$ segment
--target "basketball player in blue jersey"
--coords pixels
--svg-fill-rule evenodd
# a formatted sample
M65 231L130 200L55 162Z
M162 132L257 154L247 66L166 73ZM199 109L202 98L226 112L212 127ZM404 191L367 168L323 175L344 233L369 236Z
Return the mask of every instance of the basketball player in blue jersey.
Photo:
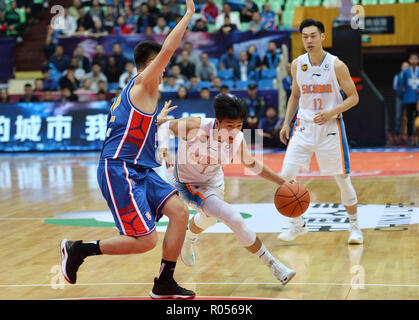
M309 19L303 21L300 26L304 47L307 53L300 56L292 62L291 70L293 78L291 95L288 102L284 125L280 133L281 142L288 145L282 169L281 176L288 180L295 180L300 169L308 170L313 153L315 153L322 175L333 175L341 193L341 200L349 216L350 226L349 244L363 244L363 236L357 222L357 196L350 179L349 151L342 114L357 104L359 99L353 80L346 65L336 57L323 50L322 43L325 38L323 23ZM290 228L277 237L284 241L292 241L298 236L308 232L303 216L296 218L291 218ZM296 124L290 140L290 124L296 113L298 108ZM342 99L341 89L345 92L346 98Z
M163 45L150 41L141 41L134 50L134 59L139 73L129 81L111 107L108 119L107 135L102 150L98 170L98 183L111 211L120 234L112 238L90 242L64 240L61 242L62 270L65 279L72 284L76 283L77 272L84 259L89 256L102 254L115 255L135 254L147 252L155 247L158 239L155 223L165 214L170 220L163 241L163 251L159 275L154 280L154 285L150 293L151 297L157 299L175 298L180 299L189 299L195 297L195 293L179 286L173 278L176 262L180 253L188 223L189 211L186 205L179 197L175 188L160 178L153 168L160 166L155 157L157 145L157 115L158 87L162 80L163 73L173 54L178 47L186 29L195 11L194 0L186 0L186 13L167 37ZM165 111L170 111L169 104L165 104Z

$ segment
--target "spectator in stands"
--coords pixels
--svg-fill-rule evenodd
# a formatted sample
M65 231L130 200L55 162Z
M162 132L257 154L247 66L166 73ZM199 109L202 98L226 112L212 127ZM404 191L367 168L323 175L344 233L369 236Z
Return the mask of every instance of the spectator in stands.
M230 35L230 33L237 30L237 26L236 25L231 23L230 21L230 17L229 16L225 16L224 21L225 22L223 26L219 29L219 32L225 35Z
M113 29L111 33L111 34L115 35L130 34L131 32L131 28L125 24L125 20L123 16L121 15L119 16L118 16L116 21L116 25Z
M263 147L279 148L282 144L280 140L279 133L283 121L278 116L277 108L273 106L268 106L266 110L265 116L261 119L258 128L263 130L264 132L256 131L263 136Z
M205 23L202 19L197 19L194 26L193 25L192 31L195 32L207 32L208 30L208 29Z
M118 43L114 43L112 48L113 54L114 59L115 57L116 64L118 68L119 74L122 74L124 70L127 60L123 55L121 45Z
M201 11L201 16L204 22L207 23L215 23L215 21L217 17L220 13L220 10L213 0L207 0L207 2L202 6Z
M92 17L87 13L83 7L82 6L79 10L79 18L77 21L77 30L78 32L82 31L86 31L90 32L90 30L94 27L94 23Z
M43 102L55 102L54 98L53 97L52 91L49 89L44 89L42 99Z
M226 85L222 85L220 89L220 93L223 94L231 95L230 94L230 90L228 86Z
M282 80L282 86L286 93L286 105L291 94L292 88L292 80L291 67L291 63L287 63L286 68L287 74Z
M167 1L166 3L162 3L161 9L160 16L163 16L168 23L172 22L175 20L175 16L180 15L178 14L174 14L170 11Z
M59 70L57 71L63 72L69 67L70 63L70 58L66 55L64 55L64 50L62 46L58 44L55 48L55 52L53 56L50 58L50 62Z
M35 85L34 92L43 92L44 88L43 79L41 78L39 78L35 80Z
M177 99L179 99L183 100L188 98L188 92L186 87L182 86L180 87L179 88L177 92Z
M78 20L80 16L79 15L79 10L82 6L82 4L80 0L73 0L73 5L68 8L69 14L73 16L76 20L76 21Z
M201 60L196 69L196 74L200 81L212 81L215 76L216 78L218 74L215 65L211 62L209 62L207 53L202 53L201 56Z
M134 30L136 25L136 16L134 15L132 10L130 6L129 5L125 5L124 8L124 17L126 25L131 29L129 30Z
M93 0L92 3L91 7L88 13L94 22L95 19L100 19L102 22L104 19L104 12L100 3L99 4L99 0Z
M60 29L61 34L64 36L72 36L77 30L77 21L74 17L74 16L69 13L68 9L64 9L63 24L63 29Z
M213 90L220 91L222 84L221 78L220 77L216 77L212 80L211 85L211 89Z
M6 35L11 37L15 37L16 38L18 43L22 42L22 37L24 25L21 22L21 21L17 8L17 2L12 0L9 4L9 9L8 9L4 12L3 17L4 21L7 25Z
M234 50L233 45L228 45L227 49L225 53L221 55L219 62L219 69L222 70L232 70L234 71L238 66L238 62L239 62L237 58L234 54Z
M247 52L248 54L249 62L255 66L256 70L259 70L261 66L261 60L259 55L257 51L257 49L255 45L249 45Z
M109 34L110 33L111 33L116 24L116 17L117 19L116 11L113 6L108 5L107 8L107 14L103 21L103 26Z
M104 90L99 90L96 95L96 101L105 101L107 100L106 93Z
M137 25L136 32L138 33L142 33L151 34L152 32L152 28L156 25L155 20L151 14L150 15L149 7L146 3L142 3L140 9L140 13L139 17L137 21Z
M261 30L262 30L262 22L259 11L253 12L252 19L248 25L248 30L253 32L257 32Z
M44 46L44 54L46 59L49 60L52 55L54 54L55 48L58 45L59 41L59 34L60 33L55 30L49 25L48 26L47 36L46 38Z
M181 73L180 67L178 65L174 64L171 68L171 74L175 80L175 84L179 87L185 85L185 84L187 81L187 80Z
M164 78L162 83L159 87L159 91L164 92L175 92L179 89L179 85L176 84L175 79L172 75L171 76L170 74L165 77Z
M264 116L265 112L265 101L263 97L257 94L257 84L249 84L248 89L248 95L244 101L246 105L247 109L247 118L244 122L244 128L254 129L258 128L259 120Z
M64 87L60 89L60 91L61 95L57 101L58 102L77 102L79 101L78 96L71 91L70 88L66 87Z
M148 0L147 3L151 17L152 16L155 21L160 14L160 11L157 6L157 1L155 0Z
M156 27L155 25L152 30L154 34L165 35L167 35L170 31L171 30L169 26L168 26L164 17L163 16L159 16L157 19Z
M200 98L206 100L210 99L210 92L209 88L205 87L203 87L200 91Z
M189 61L195 65L195 68L200 62L200 58L193 48L192 43L188 41L184 43L182 50L186 50L189 54ZM178 56L176 60L176 63L180 63L182 61L182 57L180 56Z
M181 15L180 8L180 6L178 2L177 4L177 0L168 0L167 5L170 13L174 15L172 16L176 16ZM197 3L194 0L195 4Z
M53 80L50 77L50 72L49 67L43 67L42 70L43 77L43 81L44 89L48 89L49 90L54 91L58 90L57 83Z
M91 71L90 60L84 55L84 51L83 47L79 46L76 49L74 57L76 59L78 68L81 68L87 73Z
M75 76L75 72L76 70L73 66L69 66L66 71L65 75L62 77L60 79L58 84L59 84L60 89L64 87L69 87L72 92L78 89L80 85L80 83Z
M95 63L100 65L102 70L105 70L107 63L108 59L108 55L105 52L104 48L102 44L97 44L95 48L96 49L96 53L93 57L93 59L92 63Z
M238 15L236 15L232 14L231 7L228 3L224 3L223 6L223 12L216 17L215 24L216 29L219 30L224 25L226 25L225 20L226 17L229 17L229 24L234 25L235 25L235 30L241 29L240 28L240 20Z
M137 70L133 62L129 61L127 61L125 67L125 72L120 76L119 81L119 87L124 88L127 83L137 74Z
M262 28L263 30L272 31L276 30L275 17L276 14L280 14L280 12L275 12L271 10L271 7L269 2L268 1L263 5L263 9L260 15L262 22Z
M82 87L76 90L75 92L76 94L85 93L90 93L94 92L93 88L92 87L92 80L90 79L84 79L84 81L82 83Z
M103 25L103 24L102 20L98 19L94 19L94 26L91 31L90 35L93 36L97 37L104 36L108 35L109 33L107 30Z
M5 22L3 18L3 12L5 11L0 8L0 37L4 37L6 36L7 28L8 27L6 22Z
M255 80L255 75L256 69L254 65L250 62L249 61L247 51L241 51L239 56L239 60L238 67L235 68L235 79L238 80L244 81Z
M107 84L108 82L108 81L104 73L101 72L101 66L98 64L93 64L92 66L92 70L90 73L86 74L83 80L90 79L92 82L92 87L93 91L97 92L99 87L99 84L98 84L100 80L105 81Z
M396 94L395 107L395 136L394 143L397 145L403 144L403 138L401 134L403 110L403 84L402 79L403 71L409 68L409 63L405 60L401 65L401 71L394 76L393 83L393 88Z
M119 69L116 63L116 60L114 56L110 56L108 59L108 62L106 67L104 71L103 72L110 83L119 83L119 80L122 74Z
M415 145L414 123L416 115L416 110L418 102L419 76L419 53L410 53L408 62L409 60L410 67L404 70L402 74L402 81L403 103L403 108L406 109L407 127L407 133L408 137L407 141L409 145Z
M246 0L243 8L240 14L241 23L242 22L249 22L252 20L253 14L254 12L258 12L259 10L258 6L251 0Z
M190 80L189 79L195 76L195 64L189 61L189 53L186 49L182 50L182 51L180 56L181 60L177 65L179 66L181 75L183 75L186 79Z
M189 90L193 91L197 90L197 87L199 83L199 78L197 77L193 77L191 78L190 79L190 83L188 87Z
M277 53L277 47L275 42L271 41L268 45L268 49L263 60L262 64L262 68L267 69L265 68L271 69L275 69L279 63L280 61L280 55L278 51Z
M19 100L19 102L39 102L39 100L33 93L32 85L30 83L26 83L24 87L24 94Z
M8 93L8 90L6 88L2 88L1 90L0 88L0 103L10 103L10 97Z

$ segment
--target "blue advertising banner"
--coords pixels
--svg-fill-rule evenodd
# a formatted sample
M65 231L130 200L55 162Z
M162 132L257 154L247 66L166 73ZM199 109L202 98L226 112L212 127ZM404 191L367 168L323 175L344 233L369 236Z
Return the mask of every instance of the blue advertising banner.
M249 31L244 32L236 31L227 36L221 33L191 32L186 33L176 54L178 54L180 49L185 42L190 42L197 54L204 52L208 53L210 58L218 58L225 53L229 45L233 45L235 53L242 51L246 51L249 45L255 45L258 53L261 58L265 55L269 42L274 41L279 49L283 43L290 47L290 31L261 31L256 33ZM102 37L82 37L60 38L59 42L63 47L66 55L73 56L76 48L79 46L83 47L85 54L92 59L95 53L95 46L101 43L104 47L106 54L112 54L112 48L113 44L118 43L121 45L122 51L126 59L133 60L133 51L138 42L145 40L154 40L160 43L164 42L166 36L158 35L132 34L134 35L113 35Z
M0 104L0 151L63 151L100 150L106 135L108 113L111 103L106 101L84 103L30 103ZM213 117L212 99L208 100L192 99L180 101L173 100L172 105L180 106L170 114L176 118L192 116ZM164 103L163 99L159 104L159 111Z

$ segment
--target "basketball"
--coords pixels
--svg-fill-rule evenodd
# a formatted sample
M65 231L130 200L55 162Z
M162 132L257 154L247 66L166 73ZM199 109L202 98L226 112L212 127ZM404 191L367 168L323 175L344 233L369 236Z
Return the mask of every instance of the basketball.
M274 202L277 209L282 215L289 217L298 217L302 215L307 209L309 205L310 201L310 195L308 191L304 185L295 181L287 182L278 188L275 193Z

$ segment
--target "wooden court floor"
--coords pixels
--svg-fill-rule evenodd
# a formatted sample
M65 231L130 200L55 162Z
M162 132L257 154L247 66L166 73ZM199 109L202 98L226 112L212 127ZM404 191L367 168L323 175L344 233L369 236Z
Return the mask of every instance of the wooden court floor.
M90 240L103 239L117 234L116 228L58 225L44 222L58 213L98 211L109 210L96 184L96 170L97 154L37 154L10 156L0 155L0 299L54 299L108 297L148 297L153 281L159 270L163 233L159 233L159 244L153 251L142 255L88 257L78 272L78 284L71 286L64 283L60 271L59 243L64 238ZM277 240L278 232L258 233L261 239L272 254L297 271L296 277L286 286L282 286L258 259L239 246L232 233L203 233L199 239L197 265L191 268L178 261L175 276L179 283L194 290L202 297L226 297L291 299L419 299L419 224L403 224L380 228L363 229L365 244L360 246L350 246L346 243L348 231L311 232L292 242L286 243ZM407 207L419 207L419 172L411 174L358 177L351 178L358 195L359 203L383 205L390 204ZM257 178L227 177L226 182L226 202L255 204L271 202L276 188L274 184ZM333 180L326 178L304 177L301 181L308 187L313 203L340 203L340 196Z

